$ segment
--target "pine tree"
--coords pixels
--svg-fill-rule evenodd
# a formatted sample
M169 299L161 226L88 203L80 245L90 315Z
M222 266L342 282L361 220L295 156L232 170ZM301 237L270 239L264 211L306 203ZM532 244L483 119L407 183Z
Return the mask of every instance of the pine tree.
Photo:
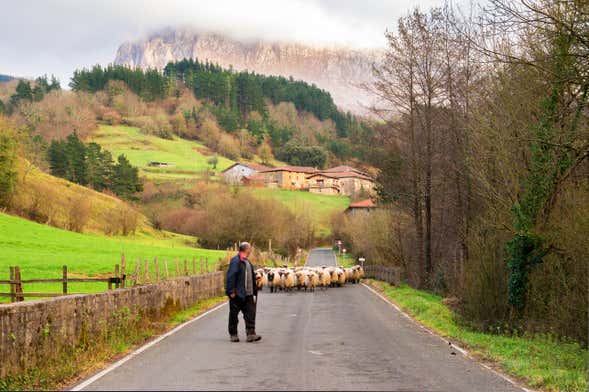
M67 136L65 148L68 162L67 172L65 178L71 181L85 186L88 182L88 167L86 159L86 148L83 142L79 138L76 131Z
M16 163L17 156L16 158L17 147L16 136L12 130L8 128L7 124L0 118L0 206L5 208L9 204L15 187L17 178Z
M11 97L11 105L15 106L22 100L32 101L33 97L32 89L29 81L19 80L16 88L16 92Z
M93 142L88 144L86 151L87 151L88 179L88 184L94 189L100 191L107 189L111 186L112 173L114 164L110 152L106 150L103 150L99 144Z
M120 155L117 160L118 161L113 170L112 183L112 191L119 196L125 198L133 198L134 194L143 190L143 185L138 175L138 169L132 166L125 155Z
M64 141L56 140L52 140L47 152L48 154L48 158L51 174L58 177L65 178L68 171L68 160Z

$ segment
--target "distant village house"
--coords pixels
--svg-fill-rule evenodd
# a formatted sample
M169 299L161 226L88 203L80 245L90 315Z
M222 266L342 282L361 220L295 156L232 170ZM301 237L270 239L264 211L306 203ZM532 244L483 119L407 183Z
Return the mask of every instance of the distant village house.
M368 213L377 208L377 206L371 199L368 199L360 201L353 203L351 203L347 209L345 211L346 214L353 215L351 216L356 215L360 213Z
M353 171L340 172L328 171L322 171L308 177L309 191L316 193L331 194L352 195L359 194L363 192L368 195L373 193L374 187L374 180L369 176Z
M295 190L307 190L307 178L310 174L314 174L317 170L311 167L295 166L283 166L281 167L271 168L260 172L260 175L264 176L266 180L265 183L267 187L288 189Z
M263 165L252 163L239 163L239 162L232 165L223 171L222 174L225 182L232 185L250 185L244 183L244 177L251 177L256 175L260 172L269 169L269 167Z

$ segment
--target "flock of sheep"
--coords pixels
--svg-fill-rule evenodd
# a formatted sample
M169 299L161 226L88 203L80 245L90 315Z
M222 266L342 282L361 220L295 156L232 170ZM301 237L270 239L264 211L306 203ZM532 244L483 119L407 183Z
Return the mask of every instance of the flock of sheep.
M309 267L290 267L260 268L256 270L256 283L259 290L267 286L271 292L286 291L291 291L296 288L300 290L313 291L318 287L325 289L329 287L339 287L343 285L347 282L354 283L359 283L360 279L364 277L364 269L359 265L347 268L333 266Z

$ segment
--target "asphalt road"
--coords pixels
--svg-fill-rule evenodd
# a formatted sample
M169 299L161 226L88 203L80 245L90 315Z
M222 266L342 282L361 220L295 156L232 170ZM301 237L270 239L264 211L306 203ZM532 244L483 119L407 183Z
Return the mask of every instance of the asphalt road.
M262 342L246 344L243 321L240 317L241 343L230 343L226 331L228 307L224 306L171 335L123 364L86 387L90 390L320 390L464 391L522 391L499 376L459 353L451 355L452 349L443 341L420 328L362 285L357 284L323 291L261 294L258 301L257 332L263 336ZM308 265L332 265L336 262L333 253L325 248L311 251Z

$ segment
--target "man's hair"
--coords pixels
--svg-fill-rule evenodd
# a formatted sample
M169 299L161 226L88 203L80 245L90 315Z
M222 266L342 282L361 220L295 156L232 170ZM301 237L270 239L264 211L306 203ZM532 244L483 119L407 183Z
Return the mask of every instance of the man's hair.
M252 247L251 246L248 242L241 242L239 246L239 251L242 252L247 250Z

